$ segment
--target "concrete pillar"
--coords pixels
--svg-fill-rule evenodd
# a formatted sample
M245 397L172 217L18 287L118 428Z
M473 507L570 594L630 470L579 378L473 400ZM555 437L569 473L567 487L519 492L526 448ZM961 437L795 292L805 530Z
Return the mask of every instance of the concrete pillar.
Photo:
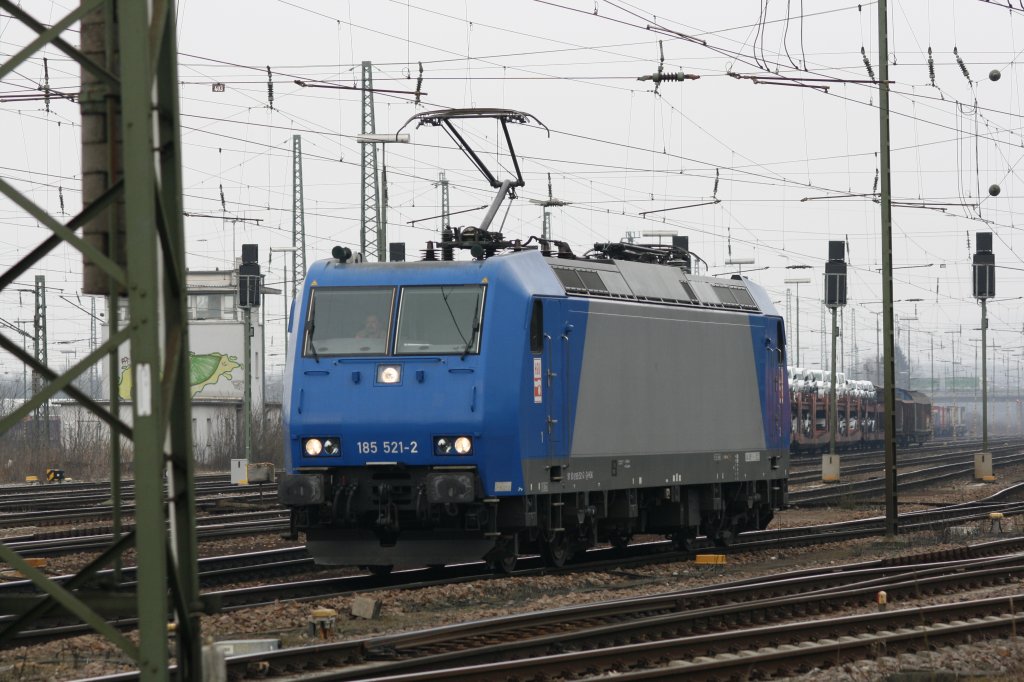
M840 456L837 454L826 454L822 456L822 482L840 482Z
M974 471L975 479L980 480L985 480L990 481L995 479L992 472L992 461L991 452L979 452L974 455Z

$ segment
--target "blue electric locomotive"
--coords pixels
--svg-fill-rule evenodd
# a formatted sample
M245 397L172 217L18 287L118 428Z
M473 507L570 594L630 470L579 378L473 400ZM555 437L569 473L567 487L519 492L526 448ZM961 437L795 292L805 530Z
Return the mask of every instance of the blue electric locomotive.
M541 552L554 566L600 541L622 546L638 533L663 534L684 544L701 533L725 544L740 531L764 528L785 501L790 437L790 412L783 323L763 289L744 278L718 279L690 274L691 254L685 245L596 244L593 253L578 259L566 244L548 240L508 241L488 228L503 200L524 184L506 124L536 120L522 112L498 108L418 113L419 123L442 127L498 191L480 227L446 231L437 249L431 242L421 262L368 263L341 248L309 269L290 324L284 407L288 474L279 481L279 500L291 508L293 535L304 531L309 552L321 564L366 566L378 572L396 566L483 560L509 571L520 553ZM500 123L517 177L499 182L453 124L491 119ZM453 257L461 248L472 252L472 261Z
M288 473L279 484L280 501L291 507L294 529L304 531L310 553L321 563L380 567L486 559L507 569L518 553L541 552L557 566L576 551L601 542L624 544L635 533L658 533L684 540L703 534L725 543L739 531L763 528L785 500L790 430L783 323L762 288L747 280L692 276L677 262L658 264L608 258L575 259L514 245L508 252L478 259L385 263L319 261L310 268L291 327L285 402ZM606 254L626 245L604 245Z

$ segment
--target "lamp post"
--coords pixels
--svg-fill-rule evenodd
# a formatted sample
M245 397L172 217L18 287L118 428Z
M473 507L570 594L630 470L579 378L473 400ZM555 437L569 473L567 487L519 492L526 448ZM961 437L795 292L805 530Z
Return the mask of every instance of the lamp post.
M910 334L911 330L910 325L906 325L907 339L906 353L907 369L907 390L912 390L912 362L911 364ZM905 322L916 321L918 320L916 304L914 314L902 316L901 320ZM903 302L920 302L924 299L918 298L911 298L907 299L902 299Z
M795 329L795 342L796 346L795 361L795 366L801 366L800 361L800 301L799 288L800 284L810 284L812 280L808 277L803 277L799 278L786 278L783 283L796 285L796 306ZM811 266L786 266L790 268L808 268Z
M947 393L952 399L952 405L953 409L950 421L951 431L951 436L955 442L957 438L957 430L961 423L955 390L956 374L956 366L961 362L955 359L955 351L951 360L940 359L939 362L949 364L950 368L948 372L943 371L943 384Z
M739 266L739 274L742 278L742 265L751 265L755 264L755 259L751 258L728 258L724 261L726 265L735 265Z
M1006 408L1006 424L1004 427L1004 434L1009 435L1010 414L1009 395L1009 376L1010 354L1009 350L1003 349L1004 353L1006 372L1006 380L1004 388L1004 401Z
M988 432L987 393L988 389L987 372L987 300L995 296L995 267L991 232L977 232L976 237L976 249L972 263L972 282L973 296L981 303L981 346L982 368L982 427L983 437L982 452L975 454L975 478L987 478L992 476L991 454L988 449Z
M874 301L870 302L863 302L859 304L876 317L876 347L875 370L875 379L873 383L877 386L882 386L881 347L881 339L880 318L883 311L874 311L867 307L866 303L880 303L880 301Z
M978 339L973 339L972 344L974 351L974 361L972 366L974 374L974 380L972 383L972 435L976 435L978 426L978 408L979 404L978 395L978 385L979 387L978 372L979 362Z
M283 266L284 276L282 284L286 284L290 282L291 300L293 305L296 295L296 274L293 268L290 281L288 277L287 261ZM287 357L288 344L287 329L288 331L289 303L288 296L283 296L284 304L284 344L285 356ZM271 263L274 252L285 252L296 253L299 249L295 246L289 247L269 247Z
M1021 357L1019 354L1017 357L1017 431L1018 435L1024 432L1024 413L1021 412Z
M378 217L377 244L378 261L382 262L386 260L388 190L386 172L386 159L384 151L388 143L409 143L410 135L406 133L386 133L382 134L370 133L365 133L356 136L355 141L364 145L371 144L381 144L381 164L382 168L381 175L382 199L380 203L380 212ZM365 251L365 235L361 244Z

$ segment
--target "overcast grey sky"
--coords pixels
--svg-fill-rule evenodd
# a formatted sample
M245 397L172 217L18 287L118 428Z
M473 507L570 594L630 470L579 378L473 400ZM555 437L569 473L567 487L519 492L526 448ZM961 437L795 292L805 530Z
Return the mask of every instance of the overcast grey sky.
M373 61L375 88L413 92L423 64L422 96L379 93L376 97L376 131L393 133L414 113L445 107L496 106L529 111L552 130L521 126L512 130L527 182L504 221L507 237L539 234L541 209L527 200L546 197L549 172L555 196L572 204L552 211L553 235L583 252L596 241L619 240L629 231L674 230L690 236L692 248L718 273L733 272L727 258L755 258L750 276L765 285L784 311L787 277L808 275L814 284L800 286L803 365L818 364L820 279L829 239L848 239L852 266L847 324L855 313L860 357L873 357L880 286L880 208L868 197L874 190L878 143L877 85L833 81L870 79L860 49L864 48L877 77L877 5L839 0L703 2L573 0L489 2L480 0L178 1L186 210L227 218L186 218L190 268L229 268L241 242L258 242L270 282L281 282L282 253L267 264L268 248L291 243L291 136L302 134L308 259L327 257L333 244L359 244L359 92L298 86L296 79L324 85L358 85L360 61ZM895 299L922 298L923 302L895 304L911 329L912 352L926 375L933 339L937 359L951 359L949 332L963 328L965 344L978 337L979 309L970 297L970 259L975 231L992 230L998 265L1024 269L1015 209L1020 200L1022 85L1019 63L1024 47L1024 13L979 0L892 1L890 5L894 222ZM0 101L0 174L54 214L80 209L80 146L77 104L54 98L47 112L43 101ZM436 128L411 129L413 144L388 146L389 241L405 241L413 254L437 234L439 221L408 222L440 213L439 171L448 173L453 211L483 206L494 195L483 179ZM51 341L81 354L88 346L88 316L59 297L79 303L80 257L64 249L39 267L49 286ZM989 306L996 345L1019 352L1024 343L1023 281L1019 270L999 269L999 299ZM0 84L0 98L40 87L46 55L51 88L77 93L78 69L59 53L48 49ZM0 201L0 265L7 267L47 233L7 201ZM0 52L9 56L32 38L17 22L0 15ZM5 320L31 319L31 294L11 290L0 295ZM281 301L269 300L269 362L280 364ZM654 86L635 79L658 69L661 40L665 71L699 75L700 79ZM33 0L22 5L42 21L56 21L76 3ZM506 162L493 125L466 131L487 151ZM787 76L825 89L758 84L743 76ZM455 216L454 225L474 225L482 211ZM972 80L966 79L952 52L955 46ZM641 212L705 203L641 217ZM934 58L934 86L929 75L928 47ZM273 108L269 100L267 66L273 80ZM999 197L987 196L991 184L1001 185ZM786 270L789 265L813 265L815 270Z

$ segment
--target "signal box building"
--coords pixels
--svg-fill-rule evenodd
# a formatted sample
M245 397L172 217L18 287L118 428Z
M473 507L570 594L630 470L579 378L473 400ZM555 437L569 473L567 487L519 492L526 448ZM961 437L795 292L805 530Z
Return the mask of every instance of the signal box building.
M251 391L254 431L259 429L266 412L264 397L266 360L263 307L252 308L251 317L251 358L244 358L244 333L243 310L238 307L238 275L236 270L190 271L187 276L191 391L192 397L192 426L196 460L200 464L211 461L214 456L241 457L244 446L242 418L246 361L251 367ZM118 396L123 403L121 417L130 422L134 379L131 368L130 343L119 347L119 364L112 369L117 378ZM91 413L73 404L62 405L62 422L72 421L76 429L100 428L100 424ZM97 398L104 403L110 399L107 376L111 369L108 362L104 364L103 377L99 383ZM120 308L119 323L122 328L126 322L127 303ZM100 328L103 341L109 337L109 327L104 323ZM279 294L280 290L262 288L262 294Z

